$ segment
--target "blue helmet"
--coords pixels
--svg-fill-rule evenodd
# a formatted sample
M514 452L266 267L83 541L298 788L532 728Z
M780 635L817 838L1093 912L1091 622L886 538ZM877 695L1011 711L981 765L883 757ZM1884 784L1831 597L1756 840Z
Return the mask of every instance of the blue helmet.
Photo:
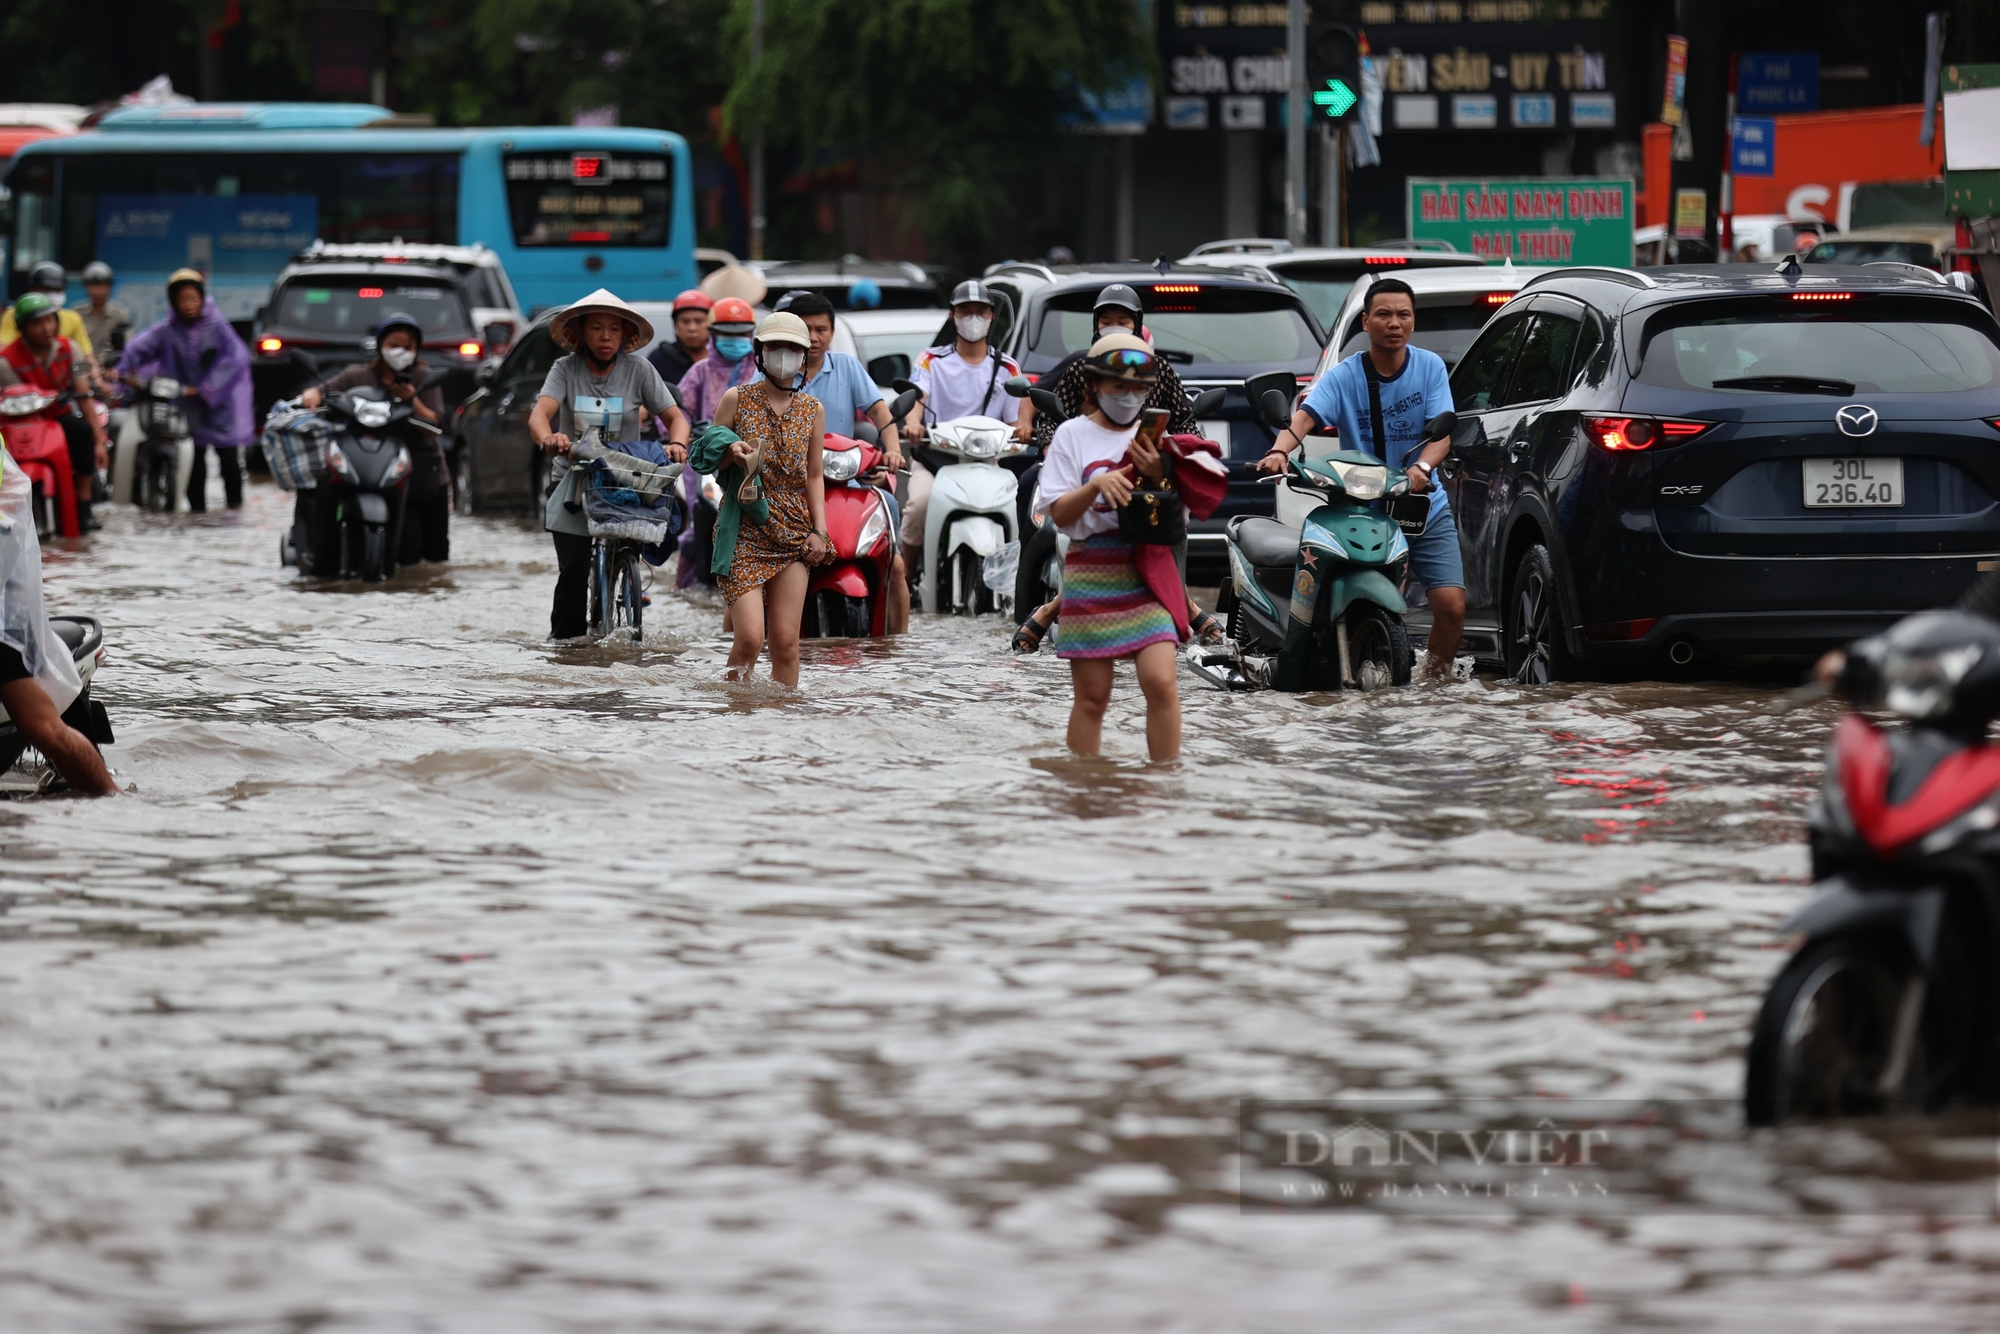
M379 322L374 331L375 339L379 345L389 332L400 328L409 330L421 346L425 333L424 326L411 314L400 310L387 315Z
M871 279L863 277L857 280L847 289L847 303L851 309L877 309L882 303L882 291L878 284Z

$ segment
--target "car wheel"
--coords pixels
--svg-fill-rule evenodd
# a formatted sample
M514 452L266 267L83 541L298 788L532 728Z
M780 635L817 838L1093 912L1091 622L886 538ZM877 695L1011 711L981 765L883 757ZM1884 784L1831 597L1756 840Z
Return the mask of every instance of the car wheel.
M1519 684L1544 685L1564 678L1569 666L1564 641L1559 594L1550 554L1545 546L1536 543L1524 552L1510 582L1504 629L1504 666L1507 678Z

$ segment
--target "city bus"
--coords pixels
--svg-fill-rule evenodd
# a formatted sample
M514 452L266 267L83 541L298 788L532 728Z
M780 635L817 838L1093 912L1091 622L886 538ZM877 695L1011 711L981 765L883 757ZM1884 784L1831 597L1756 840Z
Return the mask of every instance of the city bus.
M83 133L24 144L7 170L4 234L8 300L20 295L35 264L58 259L71 276L71 302L81 300L80 271L97 258L117 272L117 294L141 326L165 316L165 278L181 266L201 270L225 318L247 322L266 301L273 278L293 254L318 239L331 242L482 243L498 255L522 303L531 310L570 302L601 285L630 300L664 300L697 283L692 177L686 140L670 132L629 128L539 127L448 129L415 127L379 105L264 103L120 108Z

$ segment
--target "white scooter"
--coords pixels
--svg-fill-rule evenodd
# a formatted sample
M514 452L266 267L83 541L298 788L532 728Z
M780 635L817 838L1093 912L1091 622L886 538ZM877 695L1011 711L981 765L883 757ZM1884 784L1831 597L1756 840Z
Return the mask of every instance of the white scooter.
M1002 604L1012 600L989 589L983 578L984 559L1018 537L1016 511L1017 476L998 463L1029 448L1013 439L1012 426L992 417L972 416L928 425L924 446L958 460L937 470L926 513L924 563L920 588L921 609L928 613L985 614L1007 609ZM915 387L900 379L894 385L901 392Z
M113 501L138 503L152 510L170 513L184 506L196 450L191 438L181 382L166 376L153 376L137 386L137 393L118 432L112 470Z

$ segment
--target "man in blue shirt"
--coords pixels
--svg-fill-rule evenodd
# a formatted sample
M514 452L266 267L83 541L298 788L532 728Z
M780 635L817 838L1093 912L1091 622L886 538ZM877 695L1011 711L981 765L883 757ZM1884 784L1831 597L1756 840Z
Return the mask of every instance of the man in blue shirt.
M825 409L826 430L851 437L857 420L868 420L877 427L891 483L884 491L891 509L891 533L898 531L892 478L903 467L899 429L870 374L856 356L830 350L836 320L832 303L819 293L800 290L786 293L773 308L797 314L805 324L810 338L801 391L819 400ZM900 550L893 559L884 629L889 634L904 633L908 627L911 595Z
M1410 570L1425 589L1433 618L1426 675L1449 678L1463 631L1465 608L1464 577L1458 539L1447 498L1433 473L1450 451L1450 439L1422 440L1422 427L1430 418L1454 408L1445 364L1435 353L1408 345L1415 325L1414 295L1408 284L1394 278L1376 281L1369 291L1363 321L1370 347L1337 363L1315 383L1289 425L1257 467L1263 472L1282 472L1286 455L1314 431L1332 426L1344 449L1367 453L1407 472L1412 492L1432 494L1430 521L1425 533L1411 541ZM1385 446L1374 429L1377 396Z

